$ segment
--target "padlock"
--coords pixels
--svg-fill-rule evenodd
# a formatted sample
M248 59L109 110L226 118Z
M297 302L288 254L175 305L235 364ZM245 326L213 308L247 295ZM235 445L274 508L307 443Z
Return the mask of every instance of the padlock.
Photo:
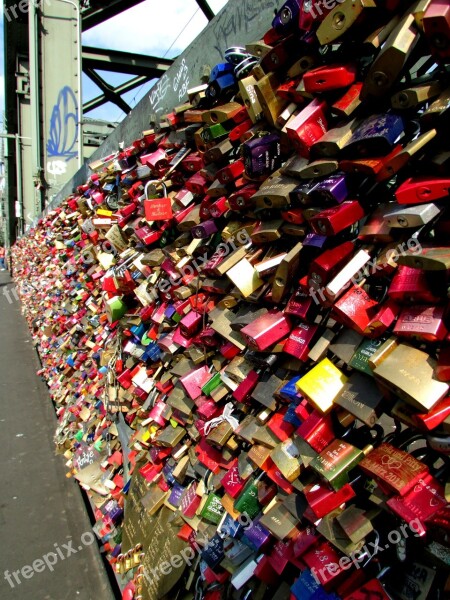
M290 65L290 61L303 53L304 44L301 44L294 34L290 34L279 39L273 42L272 46L269 51L264 54L264 57L261 58L260 63L262 70L267 73L277 72Z
M173 216L171 200L167 195L167 190L165 184L159 181L150 181L145 185L144 192L145 198L144 202L145 216L146 220L150 222L155 221L163 221L170 220ZM155 183L160 184L163 190L164 195L162 198L148 199L148 190L149 186Z
M345 484L337 491L331 490L326 484L320 483L315 483L313 484L308 484L303 491L304 494L309 506L316 518L320 519L355 497L355 492L350 484Z
M398 152L395 148L388 157L386 157L380 170L377 179L379 181L384 181L390 178L406 165L414 155L419 152L436 137L437 132L434 128L418 136L417 138L406 144L407 145Z
M319 141L327 130L328 126L325 114L325 102L315 99L296 116L292 117L288 122L286 126L287 134L297 152L303 157L308 158L312 145Z
M418 41L419 36L415 26L414 15L408 11L404 17L390 35L386 41L382 49L371 66L365 80L361 93L361 97L363 100L369 96L379 97L387 93L396 81L404 65L415 46Z
M168 168L169 167L169 163L167 155L164 149L160 148L157 150L149 154L145 155L140 155L139 159L142 164L148 166L152 171L152 172L161 177Z
M383 395L381 391L373 386L371 380L367 377L360 373L353 373L350 377L343 389L335 400L335 404L339 405L368 426L371 427L375 424L381 414Z
M328 446L315 458L309 463L309 468L313 470L336 491L342 488L344 485L349 483L348 478L348 473L369 454L373 451L373 445L368 445L361 450L342 440L336 439Z
M414 522L414 529L419 536L424 536L426 531L426 522L429 518L447 505L444 488L436 478L431 474L426 474L414 487L414 488L403 496L394 496L387 501L387 506L396 514L410 525Z
M414 305L416 306L404 308L398 318L393 333L403 337L413 337L422 340L432 342L442 341L448 334L448 332L444 322L445 310L443 306L436 306L432 307L425 305Z
M290 196L296 187L297 183L295 180L283 176L272 178L270 183L264 185L253 195L251 199L256 207L260 209L265 208L284 208L289 206L290 202Z
M222 123L230 119L234 120L236 123L240 122L246 118L246 112L243 108L242 105L236 102L229 102L231 103L223 104L210 110L206 111L202 114L203 121L209 124Z
M379 480L382 485L400 495L405 496L423 477L427 475L429 470L427 465L419 461L406 452L395 447L388 443L383 442L380 446L372 450L363 458L359 464L359 468Z
M325 358L301 378L296 384L297 389L308 398L312 405L319 411L324 414L330 411L333 405L334 400L342 389L347 380L347 378L329 359Z
M285 35L289 33L297 27L298 23L301 2L298 0L287 0L278 11L272 23L272 27L281 35Z
M309 268L307 285L314 291L324 289L338 271L343 263L349 260L353 253L355 248L353 242L345 242L331 250L327 250L314 259L311 263ZM334 288L331 285L329 292Z
M446 62L450 55L450 13L448 5L442 0L433 0L426 9L423 15L423 29L432 51L434 55Z
M376 6L371 0L353 0L350 5L344 4L333 6L329 9L325 2L323 6L329 11L325 16L319 26L316 33L318 39L321 45L328 44L337 39L344 34L351 28L355 31L356 24L361 22L365 17L370 20L370 14ZM315 9L322 15L323 9L319 9L316 4L310 12L315 16Z
M353 84L356 78L356 67L351 63L346 65L334 65L330 67L319 67L309 71L304 75L303 79L306 91L312 93L318 93L347 87Z
M252 140L243 144L243 155L245 167L245 171L248 176L253 179L257 179L272 172L281 165L281 154L280 137L276 134L268 134Z
M291 101L292 107L289 111L289 117L304 103L304 98L297 90L301 78L297 77L293 79L288 79L286 82L281 84L277 89L277 95L286 100ZM284 121L282 125L284 126L286 120L284 117L283 121ZM282 124L278 123L280 125Z
M449 194L450 186L450 179L443 179L428 178L424 178L410 178L402 183L396 190L395 196L399 204L420 204L424 202L433 202L437 200L445 198Z
M411 267L412 268L418 268L427 271L446 271L450 266L450 257L448 254L448 249L444 247L422 247L420 253L416 252L417 244L413 244L410 251L399 256L397 264Z
M340 203L347 199L348 193L346 176L341 174L336 174L330 176L325 179L318 182L311 192L311 197L313 202L317 201L319 205L323 202Z
M340 205L321 211L309 220L311 227L315 233L328 236L335 235L354 224L364 217L364 208L355 200L353 201L343 201Z
M433 203L423 204L406 207L401 206L397 207L393 206L392 210L384 214L384 220L389 227L404 228L415 227L419 227L428 223L437 217L441 211L437 205Z
M331 112L339 117L344 118L348 117L353 114L360 105L361 101L360 96L363 83L354 83L344 94L341 98L334 103L330 108Z
M290 333L288 338L283 348L283 352L291 355L302 361L306 362L308 358L308 354L310 349L310 345L318 329L317 325L310 325L306 323L301 323L298 327L294 328Z
M375 377L380 379L388 388L393 388L398 395L405 401L420 410L430 411L448 392L448 385L435 379L434 371L436 363L428 354L420 350L399 343L373 370ZM402 368L397 372L393 372L393 365L397 360L401 360Z
M192 175L185 183L185 188L191 192L195 195L206 195L206 190L208 186L206 178L198 172Z
M400 92L398 92L391 97L391 104L394 109L406 109L414 107L438 96L442 90L440 85L436 82L433 82L427 85L423 85L406 88Z
M311 156L315 158L334 157L338 155L342 149L350 140L360 121L354 119L338 127L328 130L311 148Z
M278 311L273 310L255 320L254 322L241 329L240 333L249 345L256 350L262 351L273 345L282 338L289 334L291 326L288 318Z
M371 157L385 155L392 149L394 143L404 130L404 121L402 116L389 113L371 116L364 121L357 127L349 141L344 147L342 153L346 157L351 157L355 155L359 157L363 156Z

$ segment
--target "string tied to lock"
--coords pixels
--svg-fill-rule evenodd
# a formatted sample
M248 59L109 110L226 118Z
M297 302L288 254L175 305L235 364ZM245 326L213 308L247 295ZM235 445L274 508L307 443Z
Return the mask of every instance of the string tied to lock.
M230 402L225 405L223 413L221 415L206 422L204 426L204 431L205 435L208 435L210 431L225 421L229 423L234 430L236 430L239 424L238 419L232 415L234 408L233 404Z

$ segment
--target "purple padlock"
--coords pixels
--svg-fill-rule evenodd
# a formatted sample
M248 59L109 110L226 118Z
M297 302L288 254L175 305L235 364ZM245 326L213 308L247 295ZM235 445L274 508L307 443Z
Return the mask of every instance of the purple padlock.
M303 246L310 246L321 249L323 248L327 240L327 237L325 236L313 233L310 233L306 235L306 236L302 243L303 243Z
M275 170L281 166L281 149L280 136L277 134L269 134L249 141L244 143L242 147L246 174L251 178L257 178L262 176L271 174Z
M218 231L218 229L214 220L210 219L193 227L191 231L192 236L197 239L203 239L207 238Z
M242 541L247 542L258 551L261 548L270 540L271 536L270 532L264 526L260 524L258 519L255 519L249 527L245 531Z
M320 204L321 201L325 201L339 204L348 198L348 190L346 182L346 176L343 174L335 174L321 181L315 186L311 192L312 199Z
M185 491L185 487L184 487L177 483L175 483L172 488L170 496L169 495L168 501L172 506L179 507L181 502L181 498L183 494Z

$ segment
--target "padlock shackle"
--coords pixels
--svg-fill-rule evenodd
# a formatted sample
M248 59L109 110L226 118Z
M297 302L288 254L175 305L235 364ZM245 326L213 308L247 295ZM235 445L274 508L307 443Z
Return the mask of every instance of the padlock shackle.
M151 180L146 183L144 190L145 199L149 199L147 191L150 184L158 184L163 187L164 196L167 196L167 188L165 184L162 180Z

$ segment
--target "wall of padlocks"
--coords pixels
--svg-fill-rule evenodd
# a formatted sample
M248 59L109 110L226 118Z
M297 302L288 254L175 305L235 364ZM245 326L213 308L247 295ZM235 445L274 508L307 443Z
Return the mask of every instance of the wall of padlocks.
M55 441L69 472L89 494L97 521L94 529L128 599L379 599L423 600L449 597L450 536L450 364L448 292L450 218L448 213L450 8L446 0L361 0L309 3L289 0L280 8L262 41L229 48L206 84L188 89L188 99L127 148L92 165L91 177L13 248L14 275L59 420Z

